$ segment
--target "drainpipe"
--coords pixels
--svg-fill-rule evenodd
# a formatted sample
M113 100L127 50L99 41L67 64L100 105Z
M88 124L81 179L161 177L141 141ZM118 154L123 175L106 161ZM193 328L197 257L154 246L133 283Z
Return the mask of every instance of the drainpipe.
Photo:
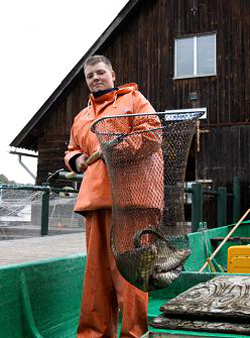
M22 161L22 156L35 157L37 158L38 156L36 155L23 153L19 152L11 151L8 153L18 155L18 161L19 163L26 171L35 181L36 177L31 171Z

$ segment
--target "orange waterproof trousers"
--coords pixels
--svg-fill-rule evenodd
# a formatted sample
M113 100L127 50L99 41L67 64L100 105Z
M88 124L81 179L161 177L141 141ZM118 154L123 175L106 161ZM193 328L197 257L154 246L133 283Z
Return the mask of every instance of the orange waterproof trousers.
M86 218L87 256L87 260L83 288L83 292L79 322L77 333L77 338L113 338L117 337L118 305L121 311L122 317L121 333L120 337L127 338L132 337L137 338L142 336L147 330L147 294L141 291L130 284L121 276L117 269L110 245L110 241L109 237L111 220L111 209L100 209L102 210L89 211Z

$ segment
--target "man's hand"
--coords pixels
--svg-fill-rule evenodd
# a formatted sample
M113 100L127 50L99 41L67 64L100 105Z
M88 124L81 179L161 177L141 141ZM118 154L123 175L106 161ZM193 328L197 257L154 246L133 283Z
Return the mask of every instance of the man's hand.
M77 158L75 162L75 165L78 172L81 173L85 172L88 167L88 163L87 165L86 161L88 157L86 154L83 154L78 157Z

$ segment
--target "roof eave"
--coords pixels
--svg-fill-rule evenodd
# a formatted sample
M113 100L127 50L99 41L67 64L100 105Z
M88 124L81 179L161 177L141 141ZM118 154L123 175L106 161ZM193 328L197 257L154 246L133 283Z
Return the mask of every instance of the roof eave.
M141 0L130 0L123 8L112 22L103 33L96 41L80 60L55 90L49 98L45 102L37 112L25 126L21 131L10 144L10 146L20 148L22 143L29 133L51 107L58 99L70 84L75 77L82 71L84 62L88 57L95 54L98 49L106 42L125 20L127 17Z

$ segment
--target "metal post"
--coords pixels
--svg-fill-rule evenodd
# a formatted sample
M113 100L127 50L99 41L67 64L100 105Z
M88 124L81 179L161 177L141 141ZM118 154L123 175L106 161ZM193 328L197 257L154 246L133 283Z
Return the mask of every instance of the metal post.
M199 222L203 222L203 188L201 183L196 183L192 185L193 192L192 195L192 212L191 216L192 226L192 232L196 232L199 226Z
M240 178L238 177L234 177L233 184L233 222L235 223L240 219L241 213L241 193Z
M222 226L226 226L227 222L227 188L225 187L219 187L218 190L218 220L217 225L218 227Z
M43 236L48 235L48 231L49 215L49 191L45 191L42 196L41 221L41 236Z

